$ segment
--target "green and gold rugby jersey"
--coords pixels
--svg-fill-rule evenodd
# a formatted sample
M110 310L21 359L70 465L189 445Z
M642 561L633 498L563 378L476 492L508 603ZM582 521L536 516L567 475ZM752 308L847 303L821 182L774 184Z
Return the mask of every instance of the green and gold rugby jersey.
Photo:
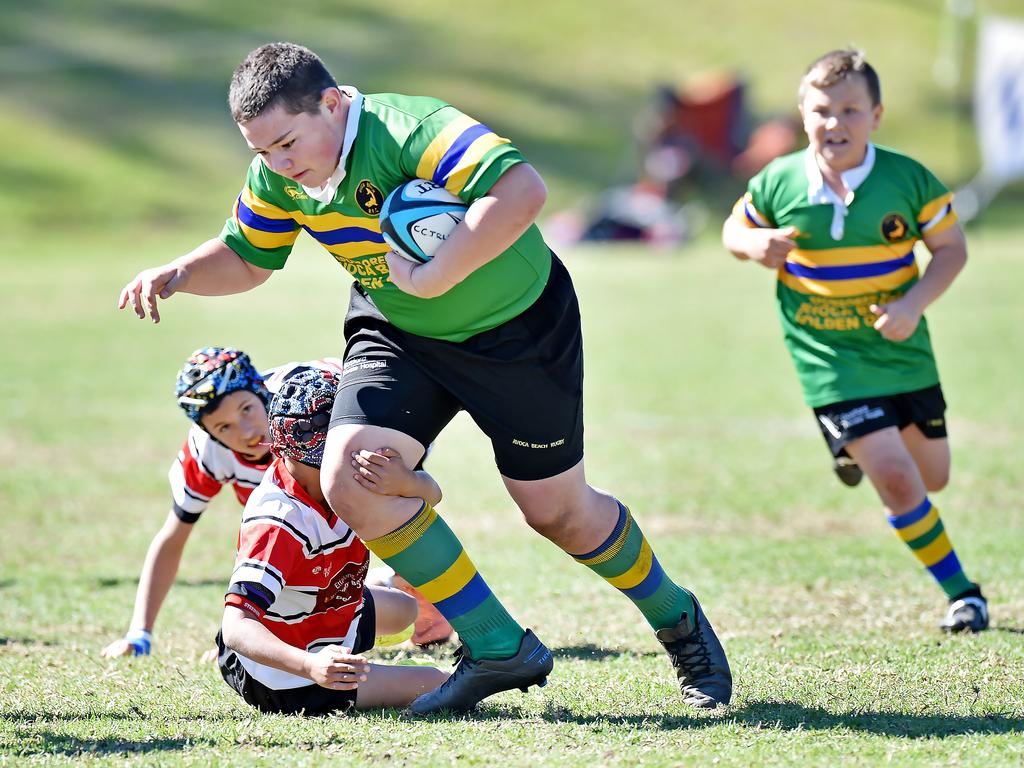
M486 194L505 170L525 159L511 143L482 124L437 99L393 94L354 95L346 131L346 150L334 180L338 187L332 199L318 200L320 194L270 170L258 155L250 166L245 183L220 238L246 261L267 269L283 268L301 229L310 234L361 284L383 315L396 326L414 334L457 342L516 317L533 303L546 285L552 256L535 224L531 226L510 248L441 296L425 300L405 293L389 281L385 255L389 250L381 235L378 215L385 197L396 187L413 178L431 179L469 203Z
M924 166L903 154L869 144L864 164L843 174L852 194L844 201L824 184L810 149L776 159L750 181L747 194L735 205L733 216L751 227L797 228L796 245L777 274L777 303L785 339L809 406L816 407L847 400L908 392L935 385L939 380L925 318L906 342L888 342L872 327L877 318L868 308L873 304L886 304L904 295L919 277L913 245L926 234L937 233L956 223L951 194Z

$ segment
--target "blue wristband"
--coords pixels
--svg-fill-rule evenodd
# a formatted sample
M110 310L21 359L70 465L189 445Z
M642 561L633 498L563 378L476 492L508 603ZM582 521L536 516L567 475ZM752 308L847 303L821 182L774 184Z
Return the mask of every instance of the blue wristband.
M152 646L152 635L148 630L140 629L135 630L131 630L126 634L125 639L133 649L133 655L137 656L142 655L150 655Z

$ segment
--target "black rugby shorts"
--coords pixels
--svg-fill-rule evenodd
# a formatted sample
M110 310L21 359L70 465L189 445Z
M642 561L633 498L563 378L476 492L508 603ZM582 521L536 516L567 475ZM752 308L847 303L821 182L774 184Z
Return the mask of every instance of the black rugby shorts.
M245 701L262 712L314 716L348 712L355 707L357 690L332 690L316 684L289 689L272 689L252 677L244 667L235 652L224 645L222 634L218 631L215 639L218 649L218 665L224 681L240 694ZM375 605L371 592L364 588L364 600L352 654L359 654L371 649L374 644L376 632L376 620Z
M856 439L888 427L896 427L901 430L912 424L916 424L927 439L943 438L947 436L945 417L946 404L939 384L924 389L905 393L839 402L816 408L814 412L823 436L834 456L846 456L845 446Z
M334 407L331 424L366 424L399 430L428 447L459 410L465 410L491 440L497 466L502 475L517 480L538 480L558 474L576 465L583 458L583 344L578 303L570 275L554 254L549 282L533 305L506 323L457 343L405 333L385 320L357 283L353 285L350 307L345 323L346 348L344 373Z

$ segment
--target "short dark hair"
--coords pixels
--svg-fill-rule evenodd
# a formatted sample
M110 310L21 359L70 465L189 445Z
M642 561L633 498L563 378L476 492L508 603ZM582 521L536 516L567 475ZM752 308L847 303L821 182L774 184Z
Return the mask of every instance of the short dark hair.
M338 85L318 56L307 48L291 43L279 42L264 45L250 52L235 70L230 83L228 101L233 119L240 124L253 119L269 108L280 104L289 114L314 113L319 109L322 91Z
M844 49L829 52L815 60L807 69L800 83L799 95L802 100L808 86L819 88L824 88L834 85L852 75L859 75L864 79L873 106L881 105L881 93L879 76L876 71L867 61L862 51L853 49Z

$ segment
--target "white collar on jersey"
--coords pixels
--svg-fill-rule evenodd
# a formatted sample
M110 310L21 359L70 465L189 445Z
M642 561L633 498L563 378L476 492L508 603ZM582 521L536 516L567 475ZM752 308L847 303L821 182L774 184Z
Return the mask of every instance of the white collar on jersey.
M346 174L345 168L346 160L357 134L363 99L362 95L354 86L339 86L339 90L347 94L351 99L346 123L342 149L336 170L324 186L317 188L310 188L303 185L303 190L313 199L325 204L332 202L336 195L338 189Z
M866 179L873 168L876 154L874 145L869 142L864 160L862 164L841 173L841 177L848 191L845 199L841 199L835 191L825 183L821 172L817 164L814 150L809 146L805 154L805 172L808 184L807 198L809 204L833 204L833 217L830 233L833 240L841 240L844 233L845 218L854 199L856 190Z

